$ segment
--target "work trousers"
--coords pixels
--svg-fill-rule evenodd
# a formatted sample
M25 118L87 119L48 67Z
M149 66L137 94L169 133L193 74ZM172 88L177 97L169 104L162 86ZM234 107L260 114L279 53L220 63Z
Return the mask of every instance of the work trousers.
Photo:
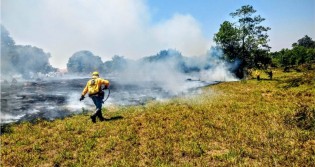
M96 96L91 96L92 99L96 107L96 111L93 113L92 117L97 117L95 116L99 117L100 120L103 120L104 118L102 115L102 102L103 98L101 96L95 95Z

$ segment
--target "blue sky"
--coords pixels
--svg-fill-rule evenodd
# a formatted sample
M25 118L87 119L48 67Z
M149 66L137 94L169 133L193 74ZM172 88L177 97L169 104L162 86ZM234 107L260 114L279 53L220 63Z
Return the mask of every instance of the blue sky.
M235 11L244 5L252 5L257 12L256 13L266 19L262 24L271 28L268 34L270 35L270 43L273 47L272 50L278 50L291 47L291 44L306 35L311 36L315 41L315 0L221 0L217 1L211 0L162 0L154 1L152 0L147 2L152 9L152 17L154 21L161 21L170 18L175 13L182 13L190 14L196 18L201 24L202 30L206 36L212 39L214 34L217 33L220 26L225 20L233 22L234 21L230 15L228 14Z
M219 29L221 23L226 20L233 21L229 14L244 5L252 5L259 15L266 19L262 24L271 28L269 32L270 40L269 44L274 52L283 48L290 48L292 44L305 35L309 36L315 40L315 0L189 0L76 0L1 0L1 23L6 27L17 44L36 46L51 54L50 62L54 67L65 68L70 55L81 50L89 50L101 57L105 61L117 54L128 58L135 59L156 54L162 49L172 48L181 51L184 56L197 56L205 54L209 48L215 44L212 40L214 35Z

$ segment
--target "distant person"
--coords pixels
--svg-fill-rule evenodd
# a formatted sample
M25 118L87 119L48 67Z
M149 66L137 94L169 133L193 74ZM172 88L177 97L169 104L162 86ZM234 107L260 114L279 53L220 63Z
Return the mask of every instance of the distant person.
M87 83L85 87L79 100L81 101L84 100L86 94L88 93L90 98L92 99L96 107L96 111L90 117L93 123L97 122L96 121L96 117L97 117L101 120L99 121L104 121L105 119L102 115L102 106L104 95L104 90L103 92L102 87L103 85L105 89L108 89L109 85L109 81L101 78L99 77L99 73L95 71L95 72L92 73L92 77Z
M270 80L272 80L273 76L273 71L271 70L267 72L268 75Z
M260 73L257 69L255 72L256 79L259 81L260 81Z

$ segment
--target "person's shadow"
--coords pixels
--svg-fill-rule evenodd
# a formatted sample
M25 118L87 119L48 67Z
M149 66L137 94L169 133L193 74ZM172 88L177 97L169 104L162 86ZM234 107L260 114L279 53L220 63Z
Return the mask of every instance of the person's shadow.
M124 118L121 116L115 116L110 118L105 118L105 121L114 121L119 120Z

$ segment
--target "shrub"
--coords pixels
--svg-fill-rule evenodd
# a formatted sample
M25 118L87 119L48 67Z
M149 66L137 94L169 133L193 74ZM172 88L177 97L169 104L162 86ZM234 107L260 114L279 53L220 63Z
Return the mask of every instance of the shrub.
M298 108L294 114L290 116L287 116L286 121L287 124L293 125L305 130L315 130L315 109L303 104L300 104L298 107Z

